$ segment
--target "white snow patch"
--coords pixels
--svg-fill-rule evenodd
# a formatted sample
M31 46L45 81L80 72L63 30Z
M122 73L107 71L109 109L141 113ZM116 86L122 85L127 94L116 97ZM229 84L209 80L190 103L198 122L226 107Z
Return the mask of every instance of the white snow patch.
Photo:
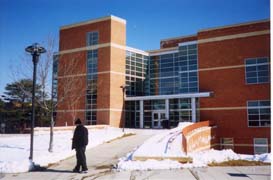
M183 122L185 123L180 123L178 127L158 134L152 137L147 140L134 152L133 156L146 157L181 157L185 156L185 154L182 150L182 129L187 126L193 124L188 122Z
M182 168L205 167L210 163L214 162L218 163L231 160L237 160L241 159L245 160L254 161L271 162L271 153L267 154L255 155L249 155L237 154L230 149L226 150L214 150L214 149L186 154L182 150L182 133L183 128L193 123L180 123L178 127L161 133L154 136L147 140L140 146L133 151L129 153L124 157L119 159L117 166L118 170L139 170L162 169L173 169ZM173 160L167 159L169 157L191 157L194 162L183 164ZM160 160L148 159L145 161L133 161L134 157L158 157L167 158L164 160Z
M29 156L30 140L30 134L14 134L12 135L0 135L0 173L11 173L26 172L32 168L32 163L28 160ZM49 138L49 131L39 131L34 133L34 142L33 161L37 164L41 166L46 166L51 163L55 163L68 157L75 155L75 151L71 149L72 140L73 134L73 130L66 130L62 131L58 131L54 132L53 153L48 152ZM106 127L102 129L89 129L89 143L87 149L94 147L105 142L122 136L123 134L121 129L110 127Z

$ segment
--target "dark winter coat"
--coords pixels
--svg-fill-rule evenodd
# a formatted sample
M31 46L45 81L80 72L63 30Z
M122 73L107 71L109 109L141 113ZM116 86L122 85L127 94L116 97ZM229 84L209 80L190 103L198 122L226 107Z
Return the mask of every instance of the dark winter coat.
M77 125L76 129L75 129L72 141L72 149L76 148L85 147L88 143L88 132L87 128L82 125Z

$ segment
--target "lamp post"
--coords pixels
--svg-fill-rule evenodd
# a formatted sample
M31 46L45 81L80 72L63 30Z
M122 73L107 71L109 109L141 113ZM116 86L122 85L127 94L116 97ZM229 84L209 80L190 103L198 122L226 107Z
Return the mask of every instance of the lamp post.
M35 122L35 94L36 78L37 62L38 64L40 54L44 53L46 52L45 48L44 48L37 43L33 43L35 44L29 46L24 50L27 52L31 54L32 56L33 66L34 64L33 77L32 94L32 106L31 129L31 135L30 150L30 154L29 158L32 162L33 160L33 133Z
M126 115L125 110L125 98L126 88L129 86L127 85L123 85L119 87L122 88L123 96L123 103L124 101L123 108L123 114L124 112L123 122L122 126L123 126L122 132L124 132L125 124L125 119Z

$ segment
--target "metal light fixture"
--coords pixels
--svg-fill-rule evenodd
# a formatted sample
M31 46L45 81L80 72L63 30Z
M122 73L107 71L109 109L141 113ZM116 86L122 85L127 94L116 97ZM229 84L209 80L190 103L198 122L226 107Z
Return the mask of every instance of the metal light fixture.
M32 55L33 66L34 64L33 77L32 94L32 106L31 129L31 135L30 150L30 154L29 158L32 162L33 160L33 134L35 122L35 94L36 78L37 62L38 64L40 54L44 53L46 52L45 48L44 48L37 43L32 44L34 45L29 46L24 50Z

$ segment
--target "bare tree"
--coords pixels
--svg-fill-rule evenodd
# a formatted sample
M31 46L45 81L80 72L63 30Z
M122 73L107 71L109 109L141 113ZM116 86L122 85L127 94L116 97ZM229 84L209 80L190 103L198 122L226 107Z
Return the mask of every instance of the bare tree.
M45 43L47 52L42 56L38 64L37 75L37 81L40 86L41 84L42 97L36 100L40 107L42 108L50 114L50 138L48 151L51 152L53 151L53 129L55 124L54 117L54 111L58 108L56 107L62 106L72 111L72 116L73 120L75 119L76 111L79 106L79 100L85 96L85 85L86 81L81 80L86 74L79 74L78 67L86 67L80 61L79 54L71 56L54 54L55 46L55 39L51 37L48 37ZM32 79L31 75L33 67L28 55L21 58L22 60L22 64L16 68L12 68L12 78L16 80L17 79L23 77ZM59 61L62 61L62 66L58 66L58 72L52 72L53 67L54 63L59 63ZM19 85L26 95L31 98L31 92L25 89L23 85ZM52 89L52 84L54 80L58 82L58 89ZM22 72L22 67L25 69Z

